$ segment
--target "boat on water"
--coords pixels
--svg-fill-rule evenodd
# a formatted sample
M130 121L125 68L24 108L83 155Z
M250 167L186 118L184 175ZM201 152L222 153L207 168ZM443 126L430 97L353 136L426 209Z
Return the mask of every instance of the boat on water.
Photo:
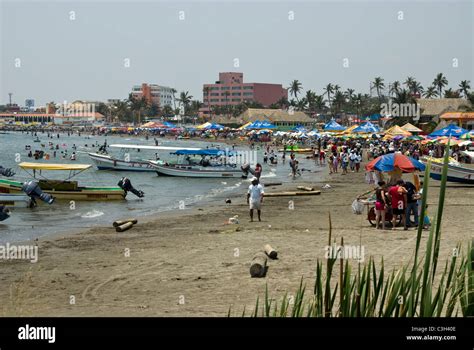
M88 155L94 162L99 170L135 171L140 172L153 172L157 170L150 164L149 160L130 160L129 154L126 154L127 150L179 150L183 148L164 146L138 145L123 144L114 144L109 146L112 148L120 148L122 151L121 158L102 153L95 153L89 152ZM156 164L163 164L163 161L155 160ZM198 148L186 148L189 150L201 150Z
M461 166L461 163L450 162L448 165L447 181L450 182L469 184L474 184L474 167L469 167ZM430 178L437 180L441 180L442 176L443 166L443 162L441 158L436 160L432 159L431 163L430 172ZM428 159L426 158L421 161L426 164Z
M174 154L181 158L176 164L168 164L170 163L159 164L155 161L149 161L159 176L191 177L194 178L242 178L243 174L241 169L234 164L228 163L227 160L230 153L217 149L207 149L195 150L181 149L172 154ZM202 158L198 161L193 160L192 158L197 156ZM184 156L184 162L182 159Z
M0 193L0 205L6 206L19 207L31 207L32 205L32 200L28 195L24 194L8 194Z
M37 163L22 162L18 166L30 174L37 182L41 190L59 200L99 201L125 200L125 191L119 187L103 187L79 186L77 181L72 181L71 178L88 169L93 165L86 164L63 164ZM23 182L6 179L0 179L0 193L13 195L18 194L24 195L23 186ZM43 171L69 171L69 176L64 180L49 179L43 176Z

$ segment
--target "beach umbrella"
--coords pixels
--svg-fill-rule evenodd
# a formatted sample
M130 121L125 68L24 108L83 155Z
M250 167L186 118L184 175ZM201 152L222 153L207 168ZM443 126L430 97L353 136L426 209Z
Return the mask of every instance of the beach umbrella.
M324 131L344 131L346 128L337 123L333 118L330 122L329 122L323 127Z
M212 123L204 128L206 129L204 130L223 130L224 128L224 126L216 123Z
M243 130L247 128L248 126L252 124L252 122L249 122L239 127L238 130Z
M200 125L196 127L196 129L200 130L207 129L205 128L209 126L212 125L210 122L207 122L205 123Z
M410 136L406 138L406 140L415 141L419 141L424 140L424 137L417 135L412 135L414 136Z
M163 125L167 128L176 128L176 125L172 123L166 121L162 123L164 124Z
M414 133L418 133L424 131L419 128L418 128L410 123L407 123L401 127L403 129L409 132Z
M294 131L301 132L307 132L307 130L304 126L300 125L295 126L292 130Z
M459 141L454 139L444 138L442 139L438 139L437 141L441 144L445 145L449 143L449 146L456 146L461 142Z
M449 137L447 136L454 137L459 137L468 132L470 131L465 129L464 129L454 124L451 124L446 127L429 134L430 137L435 137L444 136Z
M474 142L469 140L465 140L467 141L463 141L458 144L460 146L467 146L473 144Z
M392 138L399 135L405 136L409 136L413 135L409 132L403 129L399 126L397 125L395 125L384 132L386 136L391 136Z
M380 131L379 127L370 122L367 122L362 124L358 127L356 128L351 132L356 133L376 133Z
M471 131L464 134L460 136L460 139L464 139L468 140L470 139L474 139L474 130L471 130Z
M389 153L391 154L382 155L368 163L365 167L366 171L371 171L390 172L398 169L405 173L411 173L416 170L423 171L425 170L425 165L419 161L411 157L408 157L400 153Z

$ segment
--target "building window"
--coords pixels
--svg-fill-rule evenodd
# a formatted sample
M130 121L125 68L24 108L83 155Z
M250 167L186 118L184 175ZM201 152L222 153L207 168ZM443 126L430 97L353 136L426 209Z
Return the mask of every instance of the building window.
M239 98L233 98L232 101L235 102L239 102L242 100Z
M253 90L253 86L244 86L243 89L246 90Z
M219 96L219 93L212 93L209 95L214 96Z
M219 87L210 87L210 90L219 90Z
M221 90L228 90L231 88L229 87L223 87L225 86L221 87Z
M246 96L251 96L254 94L251 92L244 92L243 95Z
M234 92L233 91L232 96L241 96L241 93L239 92Z
M211 102L219 102L219 99L211 99Z
M234 86L233 85L232 90L239 90L242 88L239 86Z

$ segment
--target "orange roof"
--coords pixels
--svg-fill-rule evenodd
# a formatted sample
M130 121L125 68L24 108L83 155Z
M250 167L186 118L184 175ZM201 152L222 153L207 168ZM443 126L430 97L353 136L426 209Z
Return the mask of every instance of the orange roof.
M448 120L454 120L458 119L467 120L474 120L474 112L446 112L448 113L444 113L441 117L441 119Z

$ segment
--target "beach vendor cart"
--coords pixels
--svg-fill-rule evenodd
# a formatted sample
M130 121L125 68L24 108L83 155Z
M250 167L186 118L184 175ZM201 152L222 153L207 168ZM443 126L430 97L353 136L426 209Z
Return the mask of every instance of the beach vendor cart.
M418 191L420 188L420 184L418 172L425 170L425 165L421 162L411 157L406 156L400 153L392 153L380 156L368 163L365 168L368 173L368 178L372 179L371 183L376 185L378 181L384 181L384 176L388 174L389 178L386 182L389 185L393 185L401 178L404 173L413 173L413 183ZM367 209L367 218L371 225L375 226L376 219L375 208L375 189L367 192L357 197L353 204L354 212L359 212L360 214L364 205ZM385 215L385 222L390 223L393 218L390 206ZM397 225L401 223L400 219Z

